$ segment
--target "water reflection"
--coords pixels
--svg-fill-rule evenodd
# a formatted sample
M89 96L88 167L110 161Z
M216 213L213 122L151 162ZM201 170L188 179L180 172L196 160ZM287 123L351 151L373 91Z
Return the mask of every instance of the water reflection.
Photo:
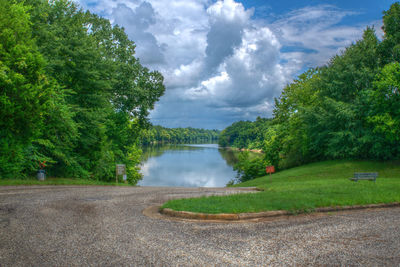
M201 149L201 145L194 144L194 145L189 144L187 145L172 144L168 144L166 145L158 145L144 146L142 149L143 153L142 154L142 162L144 162L150 158L154 157L158 157L164 154L165 152L170 151L177 151L196 150ZM213 144L208 144L214 146L216 146Z
M238 153L240 153L240 152L228 149L220 149L218 150L223 159L227 162L225 163L232 167L238 162Z
M172 186L195 187L223 187L232 179L237 175L233 170L232 166L237 160L236 151L223 150L219 149L217 144L202 144L200 145L181 145L159 146L148 147L143 150L143 157L141 171L143 175L143 179L138 184L142 186Z

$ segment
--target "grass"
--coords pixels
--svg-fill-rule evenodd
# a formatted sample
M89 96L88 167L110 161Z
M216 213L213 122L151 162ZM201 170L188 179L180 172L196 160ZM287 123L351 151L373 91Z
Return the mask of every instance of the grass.
M276 173L271 176L265 176L234 186L247 187L256 187L266 190L258 193L239 194L227 196L216 196L196 198L172 200L164 204L162 208L207 213L231 213L254 212L273 210L287 210L295 213L301 211L311 211L319 207L354 205L400 202L400 162L347 161L328 161L310 164L290 169ZM364 180L355 182L349 180L355 172L378 172L379 175L376 182Z
M26 179L0 179L0 186L4 186L27 185L102 185L117 186L115 185L122 186L131 186L128 184L111 182L107 182L92 180L84 179L62 178L46 178L46 180L42 181L40 181L35 178L28 178Z

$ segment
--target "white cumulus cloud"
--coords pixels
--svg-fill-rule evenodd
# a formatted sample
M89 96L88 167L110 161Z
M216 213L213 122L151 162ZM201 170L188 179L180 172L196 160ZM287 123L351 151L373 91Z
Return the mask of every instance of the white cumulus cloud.
M273 98L278 96L285 85L306 68L324 64L333 55L361 37L365 25L347 26L339 23L345 18L358 13L344 11L330 5L320 5L301 8L276 17L254 18L257 10L245 8L242 3L232 0L96 0L79 0L82 6L109 19L114 23L124 27L129 37L137 44L136 55L144 65L160 71L165 77L166 92L151 114L153 123L171 127L188 126L210 128L222 128L237 120L244 119L254 119L258 116L266 117L271 115L273 107ZM263 10L263 16L268 16L269 10Z

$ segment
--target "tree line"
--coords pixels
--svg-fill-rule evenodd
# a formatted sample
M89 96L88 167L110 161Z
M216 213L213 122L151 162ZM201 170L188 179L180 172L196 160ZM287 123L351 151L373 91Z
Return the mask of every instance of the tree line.
M251 149L263 149L264 141L264 134L273 120L269 118L264 118L258 117L254 122L248 121L239 121L234 123L223 130L220 134L218 144L222 147L232 147L242 149L242 148Z
M72 177L83 177L107 181L114 177L116 163L126 163L129 181L134 184L140 177L137 167L140 159L139 139L140 133L148 123L147 117L154 104L164 92L163 78L160 73L143 67L135 56L135 45L120 26L112 25L108 20L81 9L74 2L67 0L15 0L0 0L0 178L18 178L31 175L44 163L47 171L51 176Z
M391 160L400 158L400 90L400 5L397 1L388 10L383 12L383 27L384 35L382 41L377 38L374 28L367 27L361 39L351 45L335 56L324 66L308 70L284 88L279 98L275 99L275 103L272 120L258 119L254 122L237 122L222 131L219 141L220 145L262 149L265 153L264 164L274 165L279 169L287 168L315 161L335 159L356 159Z
M167 128L160 126L152 126L143 130L141 136L141 142L143 145L158 144L165 144L167 143L172 144L195 143L212 143L217 142L220 131L216 130L199 129L190 127L186 128Z

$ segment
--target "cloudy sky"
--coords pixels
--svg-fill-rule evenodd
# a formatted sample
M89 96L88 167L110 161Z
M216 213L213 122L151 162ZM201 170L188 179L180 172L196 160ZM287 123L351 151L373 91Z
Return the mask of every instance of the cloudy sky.
M193 127L213 129L222 129L237 120L254 120L257 116L271 117L274 97L278 97L284 86L309 67L321 66L342 49L360 38L366 26L374 26L378 36L382 36L381 25L382 11L387 10L394 1L388 0L251 0L244 1L233 0L76 0L83 8L107 18L113 23L124 27L128 35L137 45L136 54L143 65L161 72L165 79L166 92L150 115L152 123L168 127Z

